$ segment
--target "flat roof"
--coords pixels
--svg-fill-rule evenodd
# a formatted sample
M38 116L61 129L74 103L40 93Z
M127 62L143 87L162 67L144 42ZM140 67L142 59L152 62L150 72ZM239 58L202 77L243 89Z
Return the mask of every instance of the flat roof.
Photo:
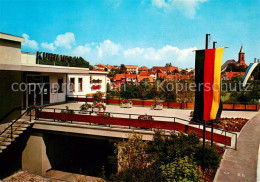
M22 42L20 43L24 42L25 38L24 40L24 37L17 36L13 35L0 32L0 39L8 40L18 42Z
M0 64L0 70L4 70L21 71L37 72L50 73L55 73L80 74L101 74L105 75L109 73L108 72L98 71L91 71L87 68L69 67L58 66L42 65L37 64L31 65L18 65L4 64Z

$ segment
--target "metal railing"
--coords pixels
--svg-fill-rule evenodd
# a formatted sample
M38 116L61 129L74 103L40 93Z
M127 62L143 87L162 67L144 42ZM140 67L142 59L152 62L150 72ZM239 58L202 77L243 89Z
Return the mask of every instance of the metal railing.
M9 128L11 130L10 137L11 135L11 139L13 139L13 125L21 118L26 114L29 113L30 119L30 123L32 118L31 119L32 114L31 116L31 110L33 109L28 108L26 111L21 114L18 118L11 122L11 124L0 133L0 135L1 137L3 133L4 134Z
M151 115L147 115L145 116L150 116L153 118L158 118L159 120L152 120L152 121L159 122L173 122L175 127L176 127L177 122L179 124L185 125L185 130L186 134L188 132L188 128L190 127L194 128L194 127L190 125L198 125L198 129L202 130L203 126L203 124L201 123L191 121L177 117L171 116L167 116ZM84 111L84 115L88 115L92 116L96 114L98 116L103 113L108 113L111 115L116 116L114 115L118 115L120 116L116 118L134 119L138 119L139 116L143 116L139 114L120 113L116 112L106 112L94 111L93 107L92 110L88 111ZM234 147L236 151L237 147L237 133L236 133L219 128L212 128L216 131L218 131L218 133L216 132L212 132L216 134L223 135L223 133L226 138L228 134L230 137L232 140L234 136L235 138L235 142ZM60 111L65 110L67 109L55 108L44 108L44 110L52 110L54 114L55 113L59 113L56 111ZM81 110L77 110L69 109L71 110L76 114L78 111L78 114L83 114L81 113L82 111ZM206 125L206 129L209 128L211 129L211 127ZM54 122L56 121L55 117L53 118L52 118ZM174 132L177 131L179 131L175 128L174 127ZM71 119L73 120L68 120L72 122L74 121L78 121ZM187 123L185 124L179 123L181 122ZM161 120L159 119L168 119L165 121L166 120ZM36 117L35 120L40 119ZM133 126L129 126L129 128L131 127Z

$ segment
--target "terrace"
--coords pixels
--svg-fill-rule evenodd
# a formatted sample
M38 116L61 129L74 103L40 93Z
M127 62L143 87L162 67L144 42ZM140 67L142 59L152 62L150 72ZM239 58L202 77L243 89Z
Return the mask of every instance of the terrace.
M176 132L182 131L187 133L192 131L196 133L200 136L202 136L202 130L203 126L198 124L190 123L190 114L191 110L175 109L151 110L150 107L143 107L121 108L116 105L107 105L106 112L110 113L111 117L101 117L95 108L93 113L92 109L82 114L79 109L84 102L73 102L59 105L45 107L37 116L37 123L45 123L51 121L51 123L59 124L60 123L66 123L69 125L74 124L85 126L92 126L102 128L102 130L109 130L112 128L117 128L118 132L124 133L127 129L129 133L134 129L144 133L151 132L152 129L159 128L165 129L169 133L173 131ZM218 129L213 130L214 135L213 138L216 143L230 147L234 149L236 148L237 137L239 134L239 132L228 132L224 130ZM222 117L242 117L247 119L251 119L258 112L250 112L242 111L238 112L230 111L223 111ZM153 120L142 121L138 120L138 116L146 114L153 117ZM60 113L62 109L66 109L66 106L69 106L69 109L74 110L75 115L64 114ZM206 139L209 140L211 139L211 128L207 127L206 132Z

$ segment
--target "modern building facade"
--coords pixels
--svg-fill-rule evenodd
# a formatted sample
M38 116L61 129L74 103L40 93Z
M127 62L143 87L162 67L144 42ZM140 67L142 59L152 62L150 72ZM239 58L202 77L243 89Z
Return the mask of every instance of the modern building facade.
M1 85L0 94L0 119L5 121L4 123L8 122L18 116L20 113L19 111L15 112L9 118L5 118L5 116L12 112L16 108L25 108L34 105L41 105L61 103L66 101L67 95L71 96L80 95L85 95L89 93L94 93L98 91L106 92L107 72L103 71L91 71L87 68L48 65L36 64L36 55L33 53L21 52L21 46L24 39L23 37L16 36L3 33L0 33L0 81ZM70 89L74 87L74 91Z

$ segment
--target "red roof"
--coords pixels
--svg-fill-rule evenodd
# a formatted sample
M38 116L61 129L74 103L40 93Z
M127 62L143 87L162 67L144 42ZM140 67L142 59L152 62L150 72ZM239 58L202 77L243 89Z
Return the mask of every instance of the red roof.
M178 70L178 67L170 66L172 67L167 67L157 66L153 66L152 70L155 71L159 69L161 69L161 70L166 72L169 71L171 72L175 70Z
M115 69L115 66L109 65L105 66L109 69Z
M241 75L244 76L245 74L245 72L226 72L220 76L224 77L222 76L226 75L227 79L230 79L234 77L235 76Z
M117 74L116 73L115 78L118 82L118 80L122 80L122 78L135 78L138 76L135 74Z
M139 67L138 70L148 70L148 67L144 66L143 67Z
M153 77L151 76L137 76L137 79L138 83L145 79L148 79L149 82L153 82Z
M96 66L101 68L105 68L106 66L103 64L97 64Z
M139 66L133 65L125 65L125 68L128 69L135 69Z
M138 74L141 76L148 76L149 73L145 71L142 71Z

